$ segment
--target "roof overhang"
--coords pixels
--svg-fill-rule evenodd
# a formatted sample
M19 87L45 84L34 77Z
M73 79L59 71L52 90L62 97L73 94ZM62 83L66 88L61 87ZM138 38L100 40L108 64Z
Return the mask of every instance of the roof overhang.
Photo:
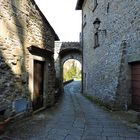
M39 48L35 46L30 46L29 48L28 46L28 51L32 54L38 56L45 57L53 55L53 52L51 51L52 50Z
M68 49L64 49L59 52L59 55L63 57L64 56L71 53L76 53L81 54L82 52L82 50L75 48L66 48Z
M76 10L82 10L82 6L84 2L84 0L78 0L76 6Z

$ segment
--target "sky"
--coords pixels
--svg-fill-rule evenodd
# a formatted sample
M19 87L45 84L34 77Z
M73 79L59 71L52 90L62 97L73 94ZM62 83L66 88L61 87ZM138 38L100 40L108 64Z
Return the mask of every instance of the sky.
M78 0L35 0L37 5L38 5L40 9L47 19L55 31L58 36L59 36L61 42L62 41L79 41L79 35L81 31L81 11L77 10L75 10L76 5L77 1Z

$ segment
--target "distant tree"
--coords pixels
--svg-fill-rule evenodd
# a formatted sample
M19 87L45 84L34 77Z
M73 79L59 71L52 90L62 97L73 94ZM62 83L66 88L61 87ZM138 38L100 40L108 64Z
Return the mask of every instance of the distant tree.
M73 78L77 79L81 79L81 70L73 63L71 67L70 68L65 70L64 73L64 77L63 75L64 81L66 81L71 79L75 79Z

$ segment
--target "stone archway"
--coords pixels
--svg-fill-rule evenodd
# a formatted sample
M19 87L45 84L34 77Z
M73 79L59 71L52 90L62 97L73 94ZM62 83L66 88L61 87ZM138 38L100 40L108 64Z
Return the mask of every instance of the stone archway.
M79 61L81 64L82 67L82 59L81 54L77 53L70 53L72 54L68 54L64 56L60 59L60 73L61 77L59 78L63 79L63 66L65 62L71 59L73 59Z
M78 60L81 64L82 67L82 48L79 42L56 42L55 47L56 47L55 50L55 62L56 72L56 76L59 80L61 92L63 91L63 65L67 60L72 59Z

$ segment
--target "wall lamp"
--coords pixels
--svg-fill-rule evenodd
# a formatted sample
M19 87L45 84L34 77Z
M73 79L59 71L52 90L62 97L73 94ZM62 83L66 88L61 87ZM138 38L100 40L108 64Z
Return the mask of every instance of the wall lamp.
M94 27L98 33L100 31L105 33L106 36L106 29L103 30L99 29L101 21L100 21L97 17L93 23Z

